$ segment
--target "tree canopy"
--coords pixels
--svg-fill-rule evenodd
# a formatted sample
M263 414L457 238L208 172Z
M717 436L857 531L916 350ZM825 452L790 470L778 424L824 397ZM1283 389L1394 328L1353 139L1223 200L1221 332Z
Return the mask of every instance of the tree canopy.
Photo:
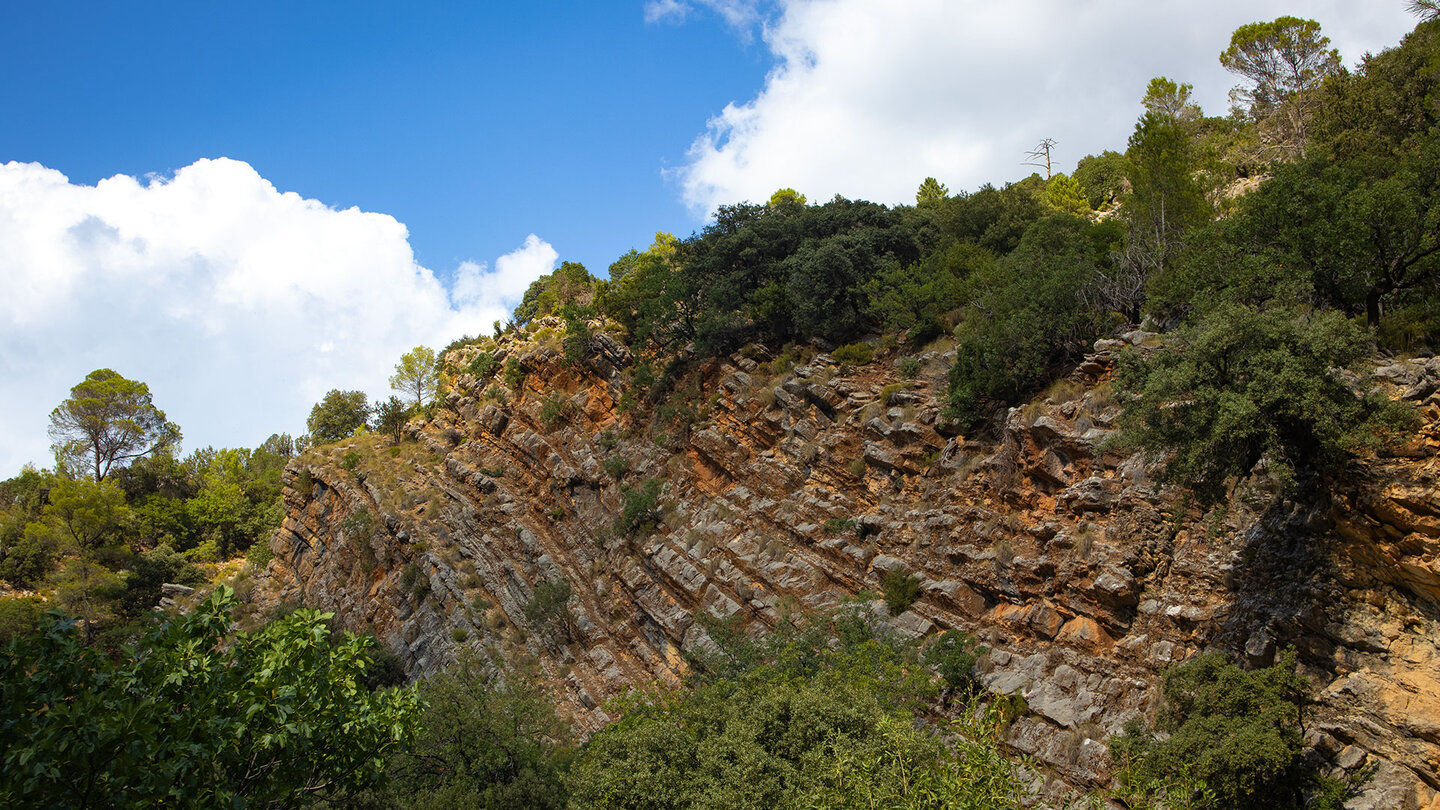
M424 407L426 397L433 397L438 387L440 378L439 366L435 352L426 346L418 346L402 355L399 363L395 367L395 373L388 379L392 390L414 397L416 407Z
M1222 66L1249 82L1234 89L1234 98L1248 104L1250 113L1258 122L1279 124L1276 140L1288 154L1304 155L1308 120L1314 105L1314 91L1325 77L1337 73L1341 65L1338 51L1329 48L1330 40L1321 34L1319 22L1284 15L1270 22L1257 22L1241 26L1233 33L1230 45L1219 57Z
M313 406L307 421L307 428L312 440L317 443L339 441L366 425L370 412L367 397L363 391L343 391L332 388L320 402Z
M57 461L62 467L88 468L96 481L102 480L116 467L178 444L181 436L179 427L168 421L164 412L154 406L148 386L142 382L130 380L109 369L98 369L87 375L86 379L72 388L69 397L51 412L49 431Z

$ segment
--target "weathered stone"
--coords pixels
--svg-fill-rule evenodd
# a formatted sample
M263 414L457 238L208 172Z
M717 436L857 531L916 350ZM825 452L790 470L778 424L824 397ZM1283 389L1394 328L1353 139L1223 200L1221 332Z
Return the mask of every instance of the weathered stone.
M856 417L896 380L888 362L840 372L817 356L809 382L792 378L773 389L777 407L761 408L768 370L748 356L695 361L676 391L698 381L703 421L655 424L643 408L620 414L620 370L630 359L619 343L579 368L511 333L496 351L523 358L528 384L505 402L471 408L477 381L458 380L458 410L410 423L422 452L367 457L360 475L333 466L337 452L366 448L363 439L309 453L285 471L285 516L270 545L276 557L255 588L258 609L289 600L332 611L347 628L376 634L416 676L443 668L457 655L454 627L467 630L466 645L537 658L567 717L587 732L612 719L601 707L636 684L680 685L688 670L684 654L714 645L695 618L736 616L753 635L779 624L783 605L821 611L877 586L880 571L896 569L918 577L922 599L898 618L872 602L872 622L910 637L958 627L991 648L976 672L989 689L1023 694L1036 714L1016 721L1010 742L1071 783L1105 785L1110 764L1097 734L1116 734L1129 718L1153 717L1159 672L1208 648L1264 665L1285 645L1299 648L1319 691L1307 712L1307 743L1319 760L1381 766L1362 807L1423 807L1435 797L1426 784L1440 784L1440 625L1432 606L1440 603L1440 458L1415 452L1355 459L1324 508L1272 509L1237 499L1218 524L1185 509L1179 491L1153 485L1145 456L1100 448L1121 412L1112 395L1092 390L1057 404L1038 402L1014 412L999 434L960 439L940 415L929 380L905 382L914 410L887 402L884 418L862 425ZM558 636L530 624L524 610L540 581L563 579L572 587L572 624ZM627 496L652 478L665 482L651 522L616 531ZM1105 344L1070 379L1088 384L1112 371L1117 345ZM1411 386L1440 380L1440 358L1427 358L1391 375ZM578 411L548 427L539 421L539 402L558 394ZM1411 443L1440 448L1439 405ZM600 463L613 455L629 462L617 481ZM1154 336L1131 331L1123 345L1154 343Z

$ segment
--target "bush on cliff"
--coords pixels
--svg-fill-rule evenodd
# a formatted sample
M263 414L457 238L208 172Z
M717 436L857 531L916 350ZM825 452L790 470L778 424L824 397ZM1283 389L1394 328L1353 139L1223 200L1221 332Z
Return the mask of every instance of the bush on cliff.
M1259 309L1229 302L1215 307L1207 316L1173 334L1161 350L1123 362L1116 378L1120 395L1130 399L1121 420L1125 438L1167 461L1160 479L1190 487L1204 504L1224 500L1229 480L1248 475L1263 457L1271 475L1286 489L1300 472L1332 469L1358 451L1382 443L1415 420L1411 409L1376 396L1358 398L1334 370L1355 363L1366 347L1364 335L1338 312L1304 312L1278 307Z
M1155 727L1169 736L1162 738L1144 730L1137 720L1128 725L1124 734L1111 740L1112 757L1120 768L1117 776L1129 806L1150 807L1158 794L1175 795L1177 783L1193 807L1233 810L1279 810L1283 808L1340 809L1347 794L1347 785L1319 774L1303 760L1303 711L1309 688L1307 680L1296 672L1296 655L1291 649L1270 667L1244 671L1220 653L1207 653L1166 671L1162 684L1163 703Z

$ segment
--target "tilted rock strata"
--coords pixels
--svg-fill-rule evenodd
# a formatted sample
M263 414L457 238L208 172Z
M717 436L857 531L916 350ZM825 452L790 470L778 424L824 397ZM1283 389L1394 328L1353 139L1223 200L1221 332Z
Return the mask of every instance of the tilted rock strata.
M309 453L286 471L286 520L272 543L271 598L333 610L350 629L373 632L419 675L446 666L462 644L538 659L568 715L584 730L607 723L606 701L642 684L677 685L686 673L685 652L710 643L696 616L741 614L757 632L796 608L826 610L861 592L879 592L882 573L896 567L919 578L922 598L891 626L912 636L952 627L975 633L993 650L980 665L989 689L1024 695L1032 713L1012 726L1009 742L1078 786L1104 785L1111 772L1105 738L1155 706L1159 671L1208 647L1227 648L1263 665L1286 645L1295 645L1320 690L1306 727L1314 750L1335 768L1379 767L1358 807L1440 807L1440 685L1437 681L1440 514L1432 439L1421 437L1412 458L1369 461L1328 504L1283 510L1258 493L1206 518L1184 512L1177 494L1154 486L1140 457L1106 449L1119 409L1107 392L1112 351L1154 337L1134 332L1081 363L1070 389L1011 413L997 442L966 441L945 423L937 404L945 358L925 356L928 377L903 382L880 363L846 369L822 354L792 372L773 376L761 351L707 363L690 374L696 422L648 423L620 409L628 351L601 333L582 369L566 364L558 347L504 339L496 356L517 356L528 373L524 389L500 402L481 393L498 382L461 375L436 417L397 451L372 436L353 470L340 466L347 444ZM614 529L626 495L649 478L664 479L657 527L628 537ZM570 586L569 617L526 618L537 584L564 581Z

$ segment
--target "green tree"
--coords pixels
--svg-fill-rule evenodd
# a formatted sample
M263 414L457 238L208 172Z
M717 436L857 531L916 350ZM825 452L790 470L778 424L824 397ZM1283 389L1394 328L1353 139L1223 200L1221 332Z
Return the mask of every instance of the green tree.
M369 414L366 394L362 391L343 391L332 388L320 402L313 406L307 421L308 432L315 443L333 442L345 438L366 425Z
M1118 200L1128 181L1129 165L1123 154L1108 150L1098 155L1089 155L1081 159L1077 165L1073 176L1080 185L1092 209L1099 209Z
M1064 173L1057 173L1046 182L1044 198L1047 205L1051 210L1077 216L1085 216L1089 214L1090 208L1078 182Z
M123 589L117 599L117 609L127 618L138 618L154 608L162 597L162 584L169 583L196 586L206 583L206 577L197 567L171 547L162 545L135 556L123 578Z
M1313 20L1282 16L1271 22L1258 22L1240 26L1232 35L1230 46L1219 57L1222 66L1246 80L1249 84L1237 86L1231 96L1241 103L1248 103L1250 114L1257 122L1274 125L1278 131L1275 138L1286 154L1305 156L1308 122L1314 107L1314 91L1326 77L1337 73L1341 67L1339 52L1329 48L1329 39L1320 33L1320 25Z
M439 383L439 366L434 351L424 346L418 346L402 355L399 363L395 367L395 374L390 377L389 382L393 390L415 397L416 408L423 407L426 398L435 396Z
M566 261L552 273L541 277L531 284L513 314L513 322L517 325L525 325L535 318L554 314L567 304L587 306L593 304L600 288L597 279L591 276L583 264Z
M933 177L927 176L918 188L916 195L916 202L917 206L929 205L943 201L948 195L948 188Z
M888 333L910 330L910 339L923 345L946 332L944 316L964 303L965 279L974 274L993 272L994 254L973 242L952 240L924 256L920 261L907 265L892 264L873 275L864 288L868 300L867 315L881 323Z
M375 419L375 430L390 436L393 443L398 444L403 437L404 428L410 417L411 411L409 407L397 397L391 396L387 401L375 403L372 409ZM490 355L482 353L484 357Z
M1307 283L1321 301L1353 315L1364 313L1370 326L1378 326L1388 303L1413 291L1432 288L1440 275L1440 153L1440 138L1424 145L1416 154L1358 157L1335 165L1319 157L1283 167L1241 206L1251 248Z
M1106 260L1114 226L1092 225L1076 217L1057 214L1040 221L1028 229L1019 247L994 266L993 270L968 279L967 303L955 332L957 357L949 372L949 407L956 417L974 424L987 417L989 406L1011 401L1044 382L1055 369L1080 355L1097 334L1101 313L1091 301L1101 265Z
M213 474L205 477L205 481L195 496L186 502L186 507L195 525L199 527L206 540L214 542L220 561L229 559L232 551L245 549L253 537L247 530L252 518L252 506L238 482Z
M1123 363L1116 379L1122 395L1133 398L1122 417L1123 436L1166 461L1159 478L1190 487L1204 505L1224 501L1230 480L1248 475L1263 457L1271 474L1285 489L1296 480L1296 472L1333 469L1358 450L1381 443L1414 418L1408 407L1377 397L1359 399L1331 370L1353 364L1366 348L1363 334L1336 312L1302 313L1278 307L1263 310L1225 301L1170 337L1163 349Z
M145 383L130 380L109 369L99 369L88 374L85 380L73 387L68 398L51 412L49 432L58 463L63 467L83 467L91 470L96 481L100 481L115 467L178 444L181 436L179 428L167 420L165 414L153 405L149 389Z
M131 518L122 490L112 482L64 479L59 478L49 492L49 502L43 510L43 522L63 536L65 544L76 551L89 552L123 541L122 532Z
M771 208L777 208L788 205L793 205L804 206L806 203L806 197L792 188L785 187L779 189L772 194L767 204Z
M1192 139L1183 124L1170 115L1147 112L1137 124L1127 151L1132 189L1125 199L1121 215L1126 225L1126 236L1123 250L1109 270L1109 306L1126 314L1129 321L1138 321L1148 280L1168 269L1182 246L1186 232L1210 219L1210 206L1196 178L1197 162Z
M1191 101L1193 86L1187 83L1177 83L1167 77L1153 77L1141 102L1147 113L1172 119L1183 124L1191 123L1199 119L1202 114L1201 107Z
M568 605L572 590L568 582L563 578L543 581L535 585L532 599L524 605L524 613L528 621L540 632L562 640L569 640L573 635L574 620Z
M191 614L171 620L117 660L77 641L75 623L56 616L42 632L14 639L0 653L0 804L15 808L153 806L209 807L294 806L311 799L369 786L382 776L387 757L409 744L420 710L415 690L367 691L360 683L367 661L365 642L350 635L333 641L326 624L331 615L302 609L253 633L234 632L230 612L236 602L232 591L222 586Z
M391 778L380 803L385 807L442 810L471 807L477 810L550 810L567 806L561 766L568 751L568 729L555 712L554 704L540 688L540 675L521 661L502 677L498 667L466 649L452 667L419 683L423 710L414 744L395 757L389 771Z

